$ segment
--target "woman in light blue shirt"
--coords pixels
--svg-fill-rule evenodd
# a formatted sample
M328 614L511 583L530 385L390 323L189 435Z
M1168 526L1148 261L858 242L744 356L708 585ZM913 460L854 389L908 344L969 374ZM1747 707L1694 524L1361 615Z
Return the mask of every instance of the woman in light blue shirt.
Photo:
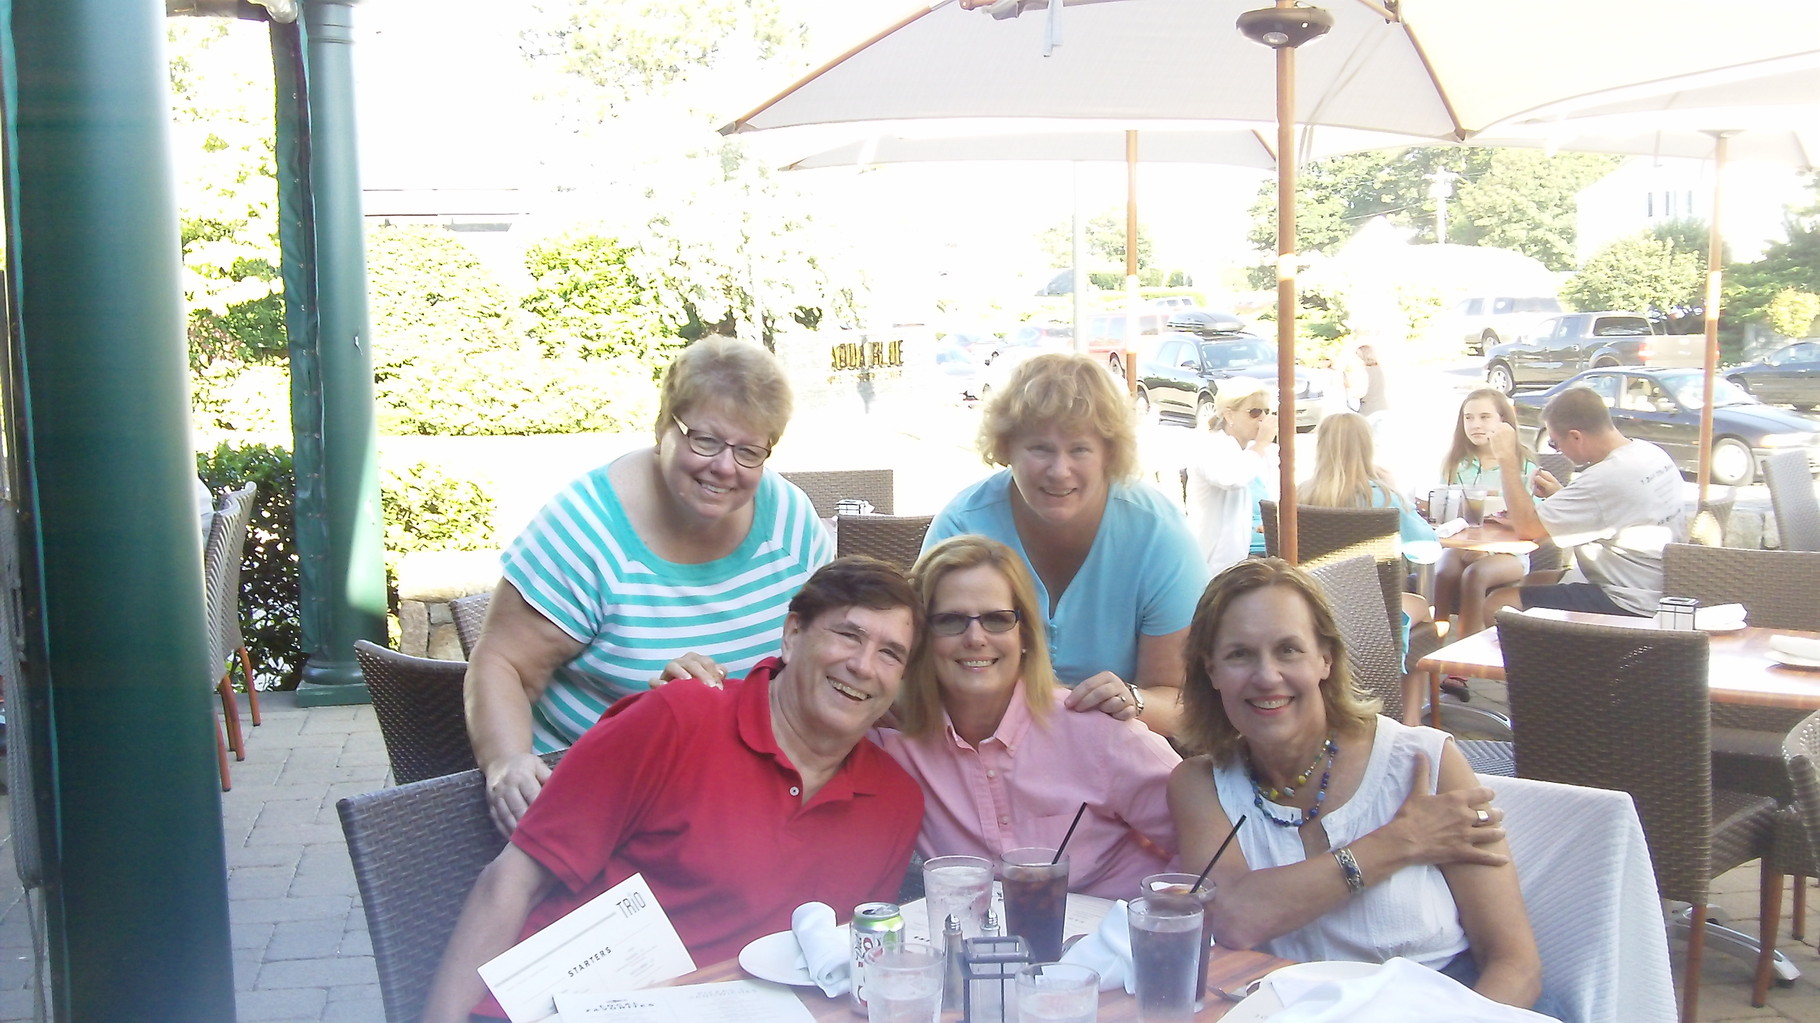
M1208 581L1206 567L1181 510L1153 487L1138 482L1135 428L1125 398L1101 364L1083 356L1050 353L1024 362L989 400L982 419L978 447L987 462L1007 468L961 491L931 523L924 550L952 536L973 532L1005 543L1032 568L1058 681L1072 689L1064 705L1075 711L1099 711L1123 719L1138 718L1163 735L1172 732L1183 671L1183 645L1195 603Z

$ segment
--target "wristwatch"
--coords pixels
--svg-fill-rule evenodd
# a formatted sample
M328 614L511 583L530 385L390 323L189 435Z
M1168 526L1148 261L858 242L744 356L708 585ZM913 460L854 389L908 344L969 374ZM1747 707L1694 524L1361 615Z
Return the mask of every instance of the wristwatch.
M1132 704L1135 710L1136 715L1141 716L1144 709L1144 702L1141 689L1133 683L1129 682L1124 682L1130 694Z

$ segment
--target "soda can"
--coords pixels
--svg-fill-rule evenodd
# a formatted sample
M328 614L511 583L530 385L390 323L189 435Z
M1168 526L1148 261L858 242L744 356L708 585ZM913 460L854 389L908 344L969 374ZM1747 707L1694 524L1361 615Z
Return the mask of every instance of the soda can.
M852 968L851 973L850 1004L854 1013L863 1017L868 1011L864 993L866 964L876 959L887 949L901 946L904 940L905 922L899 905L891 903L864 903L855 908L851 928Z

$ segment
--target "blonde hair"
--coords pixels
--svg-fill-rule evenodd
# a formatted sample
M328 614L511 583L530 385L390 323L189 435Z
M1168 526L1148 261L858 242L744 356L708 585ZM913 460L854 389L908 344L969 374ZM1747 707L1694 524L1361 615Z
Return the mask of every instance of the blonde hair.
M1330 606L1315 580L1301 569L1276 557L1241 560L1214 578L1197 603L1186 643L1186 674L1181 700L1183 711L1174 739L1192 752L1209 754L1216 764L1232 764L1245 738L1232 724L1213 681L1212 659L1222 619L1233 603L1242 596L1272 586L1281 586L1301 596L1308 606L1316 638L1332 667L1318 686L1329 728L1344 731L1370 725L1381 705L1356 689L1348 670L1344 644Z
M1033 430L1053 427L1098 435L1106 445L1106 473L1110 480L1131 480L1138 474L1135 422L1124 396L1102 364L1083 355L1052 353L1031 358L1017 367L1003 386L988 399L979 432L978 450L988 463L1002 466L1010 464L1011 446L1017 437Z
M654 435L660 442L674 420L708 408L718 409L765 434L768 447L777 444L793 412L792 392L781 364L770 351L750 341L710 334L688 345L670 362L664 374Z
M1385 490L1387 500L1396 493L1396 487L1375 464L1375 447L1369 423L1363 416L1349 412L1332 415L1322 421L1316 432L1315 470L1311 478L1297 487L1297 500L1302 504L1319 507L1360 508L1373 506L1371 484L1375 482Z
M1219 414L1209 424L1208 429L1224 431L1226 414L1258 397L1263 397L1268 404L1275 405L1275 390L1268 382L1248 377L1233 377L1223 381L1215 397L1216 410Z
M1019 613L1018 634L1022 648L1021 672L1027 704L1034 718L1041 720L1050 712L1057 683L1047 649L1042 613L1032 580L1022 558L1003 543L978 535L961 535L949 538L920 555L909 578L919 598L924 617L933 612L936 593L942 580L952 573L980 566L997 568L1010 587L1014 609ZM906 670L896 709L900 731L907 736L917 736L933 730L942 719L941 691L934 667L933 633L924 629Z

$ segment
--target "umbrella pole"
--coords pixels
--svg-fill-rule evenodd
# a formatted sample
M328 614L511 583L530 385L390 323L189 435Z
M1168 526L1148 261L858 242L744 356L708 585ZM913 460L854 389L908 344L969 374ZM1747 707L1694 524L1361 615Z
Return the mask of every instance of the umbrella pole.
M1125 373L1129 396L1135 401L1137 390L1135 348L1140 310L1138 271L1138 218L1137 183L1138 131L1128 129L1125 133L1125 146L1127 177L1127 208L1125 276L1125 305L1126 309L1124 337L1125 357Z
M1704 327L1705 345L1703 395L1699 440L1696 517L1706 506L1710 481L1713 434L1713 405L1718 356L1718 328L1721 297L1723 247L1720 220L1723 178L1727 157L1728 133L1715 131L1713 192L1709 222L1708 270L1704 300Z
M1299 561L1295 485L1296 394L1295 379L1296 309L1296 266L1295 205L1296 173L1295 122L1295 46L1284 46L1276 49L1278 201L1277 320L1280 484L1278 536L1279 556L1293 564Z

